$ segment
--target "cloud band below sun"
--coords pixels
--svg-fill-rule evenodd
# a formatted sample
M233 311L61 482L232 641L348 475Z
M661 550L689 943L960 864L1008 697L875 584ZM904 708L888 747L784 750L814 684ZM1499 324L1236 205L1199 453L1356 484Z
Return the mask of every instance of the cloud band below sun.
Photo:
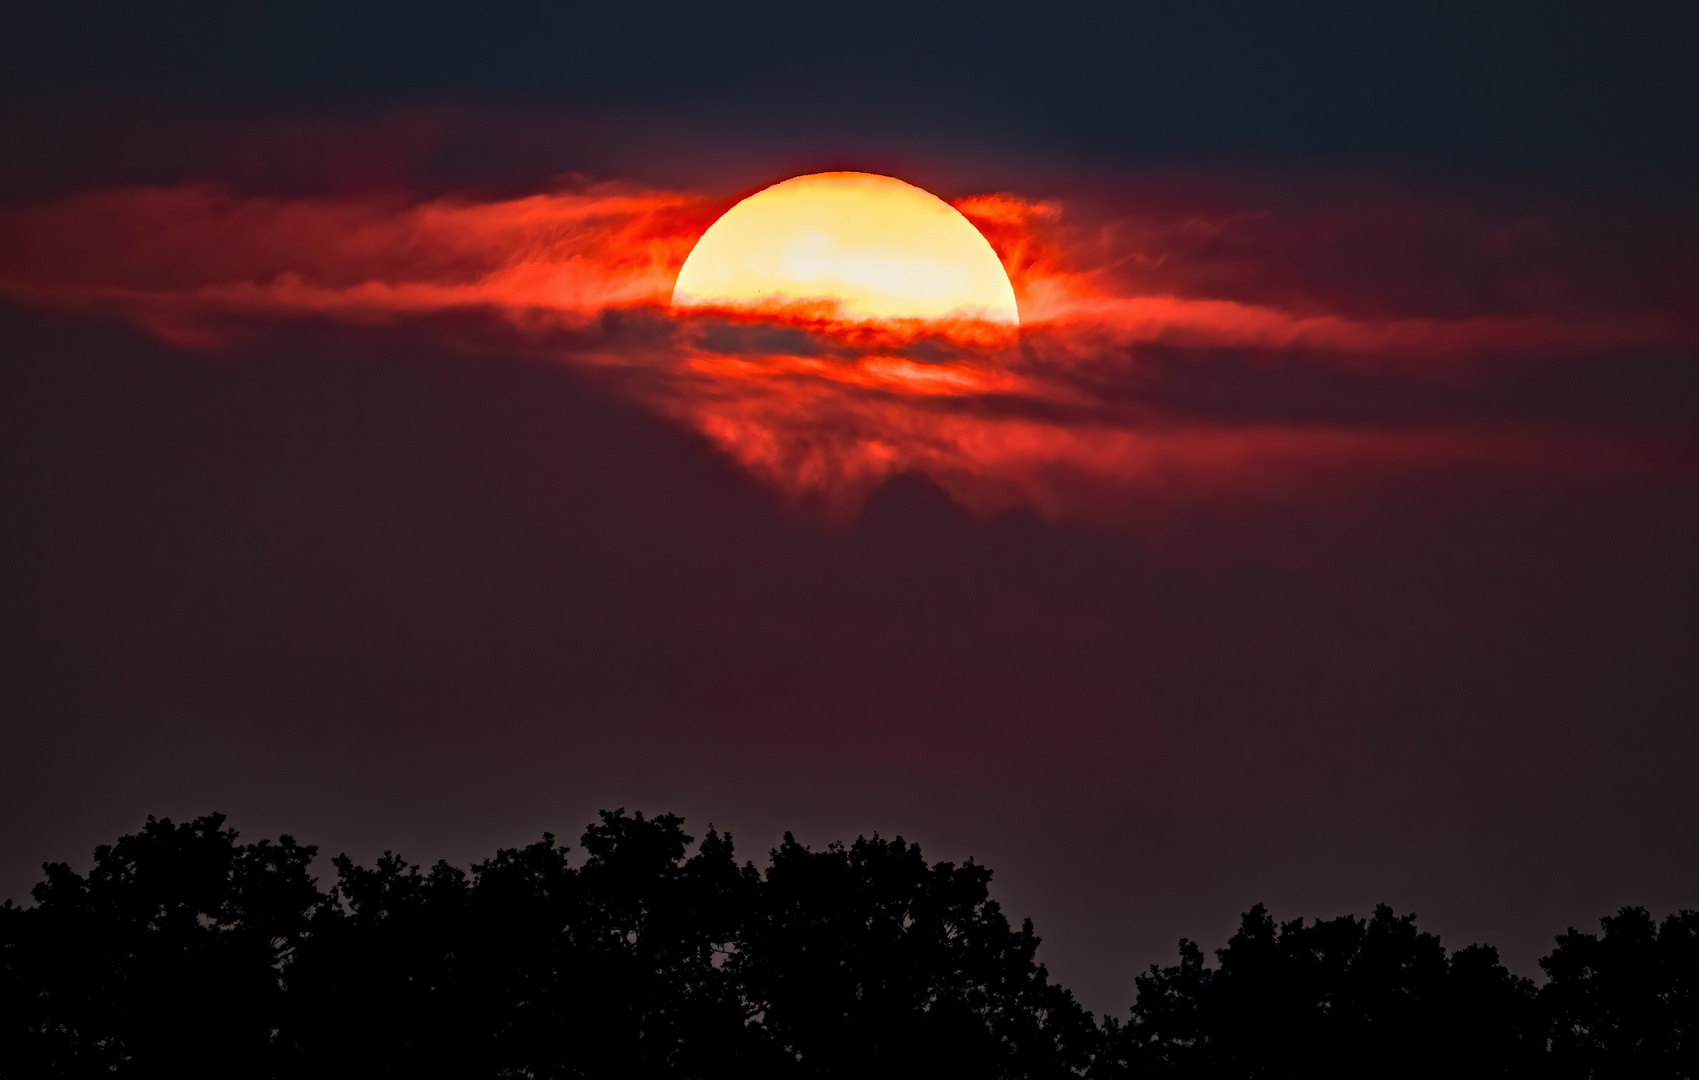
M777 488L846 511L888 475L923 471L971 506L1112 517L1131 491L1273 490L1341 467L1399 467L1445 460L1550 465L1691 462L1692 433L1597 415L1569 400L1553 407L1543 386L1591 371L1608 380L1646 363L1691 364L1699 337L1682 280L1633 280L1614 298L1587 289L1593 267L1583 251L1531 269L1501 256L1469 307L1447 302L1441 271L1421 290L1400 276L1397 245L1386 240L1384 276L1340 272L1347 259L1324 241L1335 219L1270 226L1268 211L1143 205L1076 221L1066 207L1003 195L969 197L953 204L989 239L1011 280L1024 327L1017 341L974 320L845 318L829 305L668 309L684 259L728 203L688 194L611 185L501 201L249 198L207 187L111 191L0 211L0 293L30 305L114 311L175 342L211 349L302 318L403 327L452 314L485 327L468 345L555 359L599 373L656 409L690 424ZM1502 244L1503 223L1488 218L1452 237L1459 250Z

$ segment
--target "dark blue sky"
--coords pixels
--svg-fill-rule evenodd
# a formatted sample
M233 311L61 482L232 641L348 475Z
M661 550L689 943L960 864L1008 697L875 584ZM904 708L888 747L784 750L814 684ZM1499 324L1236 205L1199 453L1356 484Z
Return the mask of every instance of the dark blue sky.
M220 108L348 109L442 104L613 110L673 118L721 132L918 134L1035 146L1123 163L1313 158L1601 170L1690 169L1698 162L1699 76L1690 60L1699 39L1699 13L1682 3L1354 3L856 4L359 4L305 2L282 5L73 3L14 7L0 45L0 65L16 83L175 99Z

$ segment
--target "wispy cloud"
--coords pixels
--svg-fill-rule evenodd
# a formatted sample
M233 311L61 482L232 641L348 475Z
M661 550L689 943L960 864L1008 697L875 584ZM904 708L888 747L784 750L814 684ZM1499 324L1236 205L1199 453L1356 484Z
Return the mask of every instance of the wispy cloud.
M977 325L843 323L824 305L765 312L672 312L666 306L679 265L727 202L681 192L608 185L498 201L249 198L211 187L115 190L0 211L0 292L28 304L113 311L175 342L207 348L298 318L399 325L445 314L472 314L497 330L496 346L617 374L624 390L696 429L777 488L846 512L887 476L922 471L977 509L1023 506L1062 516L1110 516L1127 490L1266 490L1349 467L1400 467L1443 460L1522 465L1634 460L1648 433L1620 425L1606 453L1585 401L1550 402L1542 384L1584 368L1608 380L1639 356L1690 365L1699 337L1681 266L1640 265L1636 281L1599 288L1590 258L1527 222L1396 201L1287 215L1217 203L1200 208L1155 198L1106 211L995 194L957 200L1004 259L1022 309L1022 333ZM1692 433L1664 431L1649 461L1686 453ZM1471 277L1469 289L1452 289L1450 274Z

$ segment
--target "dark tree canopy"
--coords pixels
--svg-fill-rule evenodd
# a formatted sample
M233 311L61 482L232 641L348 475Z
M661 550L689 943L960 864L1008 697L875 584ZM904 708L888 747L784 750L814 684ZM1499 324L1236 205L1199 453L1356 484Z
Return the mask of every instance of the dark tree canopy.
M1275 923L1260 904L1244 915L1241 926L1210 969L1196 943L1182 940L1180 964L1141 975L1130 1025L1108 1025L1112 1054L1124 1075L1313 1077L1363 1075L1368 1061L1377 1077L1427 1077L1456 1071L1460 1061L1475 1075L1527 1076L1543 1049L1531 984L1506 972L1492 948L1476 946L1448 955L1437 938L1416 929L1413 916L1399 917L1382 904L1367 921L1346 916L1327 921Z
M30 907L0 906L0 1077L315 1077L342 1076L764 1078L953 1076L995 1078L1244 1078L1472 1075L1584 1078L1695 1077L1699 912L1681 912L1658 924L1639 907L1602 919L1602 936L1569 931L1545 960L1546 986L1510 974L1487 945L1453 951L1383 905L1370 917L1277 923L1257 905L1210 966L1198 944L1182 940L1179 963L1140 975L1130 1017L1097 1023L1039 965L1031 922L1013 927L990 895L991 871L977 864L927 863L916 845L874 837L812 851L787 834L763 870L736 860L731 838L710 828L699 845L678 818L609 811L585 831L578 860L551 835L463 870L440 862L426 870L388 852L368 868L337 856L334 885L322 890L309 869L318 852L287 837L243 845L217 814L183 824L150 818L141 832L97 849L88 875L51 863Z
M1699 911L1683 911L1666 919L1660 928L1644 908L1630 907L1601 920L1603 935L1582 934L1572 928L1559 938L1556 951L1539 962L1550 980L1541 992L1550 1024L1554 1056L1563 1063L1557 1074L1565 1078L1699 1077Z
M32 890L37 905L20 911L7 900L0 934L5 980L0 1010L7 1076L96 1075L121 1062L180 1062L184 1075L210 1075L229 1062L267 1062L275 1051L272 1029L288 1003L278 972L295 959L325 901L307 870L317 850L287 837L242 846L217 813L183 825L150 818L142 831L96 849L93 870L84 878L61 862L45 865L46 878Z
M1016 1077L1061 1076L1087 1064L1092 1020L1034 959L1038 942L1029 920L1016 931L989 897L990 870L972 863L928 865L914 845L874 838L812 852L787 835L773 856L745 937L744 988L765 1032L803 1064L810 1076L853 1077L899 1074Z

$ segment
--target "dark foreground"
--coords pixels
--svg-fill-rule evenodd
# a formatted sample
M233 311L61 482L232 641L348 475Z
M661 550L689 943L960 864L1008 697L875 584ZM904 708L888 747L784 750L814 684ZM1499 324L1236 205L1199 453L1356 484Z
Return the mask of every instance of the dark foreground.
M973 863L927 865L916 846L876 838L814 852L786 837L763 872L735 860L730 837L710 832L693 853L681 819L608 813L584 834L578 861L550 836L526 848L502 850L468 872L440 863L425 872L389 855L369 869L338 857L336 885L322 892L308 870L317 850L288 838L243 845L217 814L181 826L162 820L97 851L88 876L51 863L30 907L0 907L0 1076L318 1077L388 1075L475 1077L965 1077L1696 1077L1699 1064L1699 912L1683 911L1658 924L1641 908L1602 919L1602 936L1568 931L1544 960L1545 986L1509 974L1488 945L1452 951L1383 905L1369 918L1275 924L1258 905L1210 966L1201 947L1182 940L1179 964L1142 975L1130 1017L1096 1022L1036 963L1032 924L1013 928L988 894L991 871Z

